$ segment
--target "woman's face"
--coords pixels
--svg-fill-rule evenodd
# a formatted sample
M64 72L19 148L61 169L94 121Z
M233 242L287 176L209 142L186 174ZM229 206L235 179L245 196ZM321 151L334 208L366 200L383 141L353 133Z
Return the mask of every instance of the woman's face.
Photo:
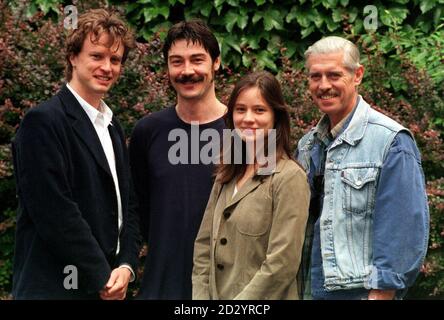
M233 112L233 118L234 128L237 129L244 141L255 140L259 137L268 135L268 129L273 129L274 125L274 111L263 98L258 87L250 87L252 88L247 88L241 91L236 101Z

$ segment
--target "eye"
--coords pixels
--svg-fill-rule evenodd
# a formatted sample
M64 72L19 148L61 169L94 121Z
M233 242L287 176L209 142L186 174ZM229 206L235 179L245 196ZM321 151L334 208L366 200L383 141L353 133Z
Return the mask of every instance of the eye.
M334 74L330 74L329 77L331 80L337 80L341 78L341 74L333 73Z
M112 63L115 64L119 64L121 63L121 59L118 57L112 57L111 60Z
M256 110L257 113L262 113L266 112L266 109L262 107L257 107Z
M321 79L321 75L319 74L310 74L309 76L310 80L315 81L317 81Z
M174 66L176 66L180 65L182 61L178 59L172 59L174 60L170 60L170 64Z
M204 62L204 59L202 58L196 58L191 61L196 64L200 64Z
M245 107L241 106L236 106L234 109L234 111L238 113L242 113L245 112Z
M91 55L94 60L98 60L102 57L98 54L91 54Z

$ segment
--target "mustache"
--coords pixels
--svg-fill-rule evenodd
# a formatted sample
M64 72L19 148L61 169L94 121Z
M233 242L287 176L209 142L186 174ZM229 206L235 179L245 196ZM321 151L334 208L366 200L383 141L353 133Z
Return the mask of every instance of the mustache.
M186 83L195 83L200 82L204 80L204 78L203 76L189 75L183 75L175 78L174 81L177 83L185 84Z
M321 92L320 92L316 95L319 97L325 94L332 95L339 95L339 94L336 90L330 89L329 90L325 90Z

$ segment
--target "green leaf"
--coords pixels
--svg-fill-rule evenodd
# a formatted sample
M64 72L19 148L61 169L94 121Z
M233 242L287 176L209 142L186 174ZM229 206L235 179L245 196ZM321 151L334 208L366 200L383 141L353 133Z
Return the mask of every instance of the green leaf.
M262 12L256 12L253 17L252 20L253 24L256 24L259 20L263 19L263 15Z
M239 5L239 0L228 0L226 1L230 6L234 7L238 7Z
M314 19L312 20L315 24L318 29L321 28L322 25L326 19L326 18L325 14L321 13L317 14L319 15L314 16Z
M248 22L248 14L247 9L243 8L241 8L238 15L237 19L237 23L238 27L242 30L247 26Z
M327 16L325 21L327 26L327 29L331 32L332 32L338 29L341 25L334 21L333 20L332 18Z
M264 27L266 31L269 31L273 29L273 28L279 30L283 30L283 17L278 10L274 9L273 9L266 11L264 15Z
M252 64L252 58L247 54L243 54L242 57L242 62L243 66L247 67L248 69Z
M322 3L325 8L329 9L337 6L337 0L322 0Z
M238 39L237 39L230 35L231 36L225 36L224 41L226 44L238 52L242 54L242 51L239 45L239 43Z
M436 1L434 0L421 0L420 3L420 7L421 11L423 14L435 7L436 3Z
M344 10L338 9L333 9L332 12L332 17L333 21L337 23L337 22L341 22L343 18L342 19L343 11Z
M269 52L264 50L262 51L260 51L257 55L257 62L260 68L267 68L272 70L275 71L277 70L276 64L274 63L273 58Z
M344 7L347 7L349 3L349 0L340 0L340 4Z
M255 0L256 5L259 6L263 5L266 1L267 0Z
M290 22L297 18L297 14L298 10L299 10L297 6L293 6L290 11L287 15L285 19L285 21L288 23L292 23Z
M293 56L296 52L297 51L297 47L296 43L287 41L285 44L285 48L288 50L285 50L285 56L289 58L293 57Z
M205 1L202 6L200 10L200 13L205 17L209 17L212 9L213 7L211 3L212 2Z
M307 28L301 29L301 38L303 39L305 38L312 33L315 29L316 28L312 25Z
M231 32L233 28L234 24L236 24L238 15L231 11L225 15L223 19L225 23L225 27L228 32Z
M355 7L351 8L353 9L347 9L349 16L348 22L351 23L353 23L356 19L358 15L358 13L359 13L357 8Z
M244 45L248 46L249 48L254 50L259 49L260 36L256 35L251 35L252 34L242 37L241 42Z

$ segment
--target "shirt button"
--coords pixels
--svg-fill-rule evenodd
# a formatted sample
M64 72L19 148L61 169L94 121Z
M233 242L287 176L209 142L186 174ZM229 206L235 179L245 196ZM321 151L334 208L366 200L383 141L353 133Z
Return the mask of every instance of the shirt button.
M220 264L217 264L217 268L221 271L224 270L224 265Z
M227 239L226 238L222 238L220 241L220 242L222 245L226 245L227 243Z

